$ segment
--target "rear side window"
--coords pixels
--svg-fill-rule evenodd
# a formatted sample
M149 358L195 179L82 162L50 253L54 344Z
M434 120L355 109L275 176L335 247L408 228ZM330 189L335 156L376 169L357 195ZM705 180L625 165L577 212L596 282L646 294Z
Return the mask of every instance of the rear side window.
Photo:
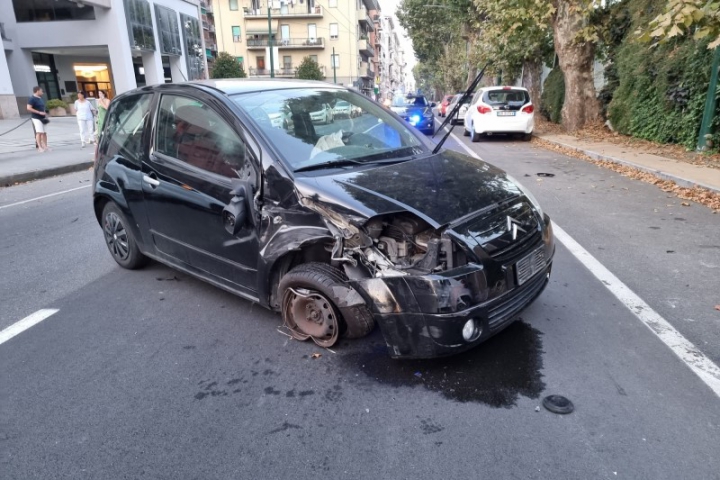
M491 90L486 92L483 98L483 102L491 106L505 105L514 106L521 106L530 102L529 95L527 91L516 89L504 89L502 90Z
M156 151L206 171L227 177L244 177L246 150L245 143L226 121L216 112L199 100L181 96L163 95L160 104L156 144Z
M142 141L144 132L147 125L147 119L150 109L152 94L144 94L121 98L113 102L105 121L100 149L101 154L108 156L120 156L140 165L143 145Z

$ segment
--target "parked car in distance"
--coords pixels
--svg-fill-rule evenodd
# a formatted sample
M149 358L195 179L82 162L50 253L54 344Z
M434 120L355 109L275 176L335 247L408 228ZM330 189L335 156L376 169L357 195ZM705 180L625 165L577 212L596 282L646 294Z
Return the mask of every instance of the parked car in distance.
M445 95L442 100L439 107L439 116L444 117L446 116L448 111L448 107L450 103L455 96L456 95Z
M472 141L476 142L488 135L499 134L514 134L519 135L526 140L530 140L534 126L534 107L527 89L519 87L500 86L480 88L474 95L464 118L464 136L472 136Z
M326 125L334 122L334 113L333 108L328 103L321 105L319 110L310 112L310 118L313 124L322 124Z
M433 144L402 120L362 94L324 82L223 79L147 86L123 93L112 100L96 152L93 183L93 208L110 254L121 267L135 270L152 259L280 313L292 336L328 348L343 338L362 338L378 324L391 357L426 358L453 354L476 346L507 327L546 288L552 267L554 244L551 222L531 193L505 172L483 161L444 149L433 154ZM342 100L362 109L362 117L316 128L311 117ZM287 123L272 120L286 115ZM189 315L175 321L193 321Z
M343 100L339 100L333 108L333 118L351 118L355 117L355 111L352 106L348 102Z
M460 123L464 123L465 115L468 109L470 104L471 98L468 97L460 106L460 107L454 118L449 121L453 125ZM447 109L447 115L453 110L464 94L459 94L454 96L452 100Z
M392 101L390 109L401 117L411 125L427 135L431 135L435 133L434 116L432 109L435 104L428 102L425 96L419 95L408 95L406 96L396 96Z

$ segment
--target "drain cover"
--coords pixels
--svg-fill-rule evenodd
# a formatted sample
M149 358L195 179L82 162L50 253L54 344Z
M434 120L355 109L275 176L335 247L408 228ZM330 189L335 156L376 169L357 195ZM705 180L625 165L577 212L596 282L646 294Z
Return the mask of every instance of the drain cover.
M554 413L561 414L568 414L574 411L574 406L570 400L565 397L558 395L549 395L543 399L542 403L545 408L550 411Z

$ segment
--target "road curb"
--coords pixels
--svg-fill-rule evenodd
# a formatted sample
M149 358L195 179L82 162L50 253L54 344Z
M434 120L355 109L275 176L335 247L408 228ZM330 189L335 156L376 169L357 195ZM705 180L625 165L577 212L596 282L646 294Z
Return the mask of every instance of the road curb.
M80 171L85 170L93 166L94 162L92 161L88 161L79 163L57 167L14 174L0 177L0 187L4 187L11 186L16 183L26 182Z
M596 160L608 161L637 169L644 172L649 173L666 180L671 180L680 186L689 188L698 187L704 188L716 193L720 194L720 188L700 182L694 181L659 170L658 170L626 160L585 149L553 140L547 138L539 135L534 135L538 138L552 144L573 150L586 155Z

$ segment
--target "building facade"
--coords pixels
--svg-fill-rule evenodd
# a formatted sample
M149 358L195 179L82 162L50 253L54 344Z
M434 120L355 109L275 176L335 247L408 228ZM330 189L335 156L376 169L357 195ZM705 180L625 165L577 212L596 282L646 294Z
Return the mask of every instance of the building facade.
M405 83L406 71L405 73L406 64L404 57L404 52L400 42L399 31L392 16L385 15L381 16L380 25L381 38L380 41L380 80L379 84L380 96L382 99L391 98L394 96L407 93Z
M4 54L0 56L0 118L11 118L25 113L28 99L35 84L43 88L46 100L57 99L71 100L79 90L92 97L100 90L105 90L110 97L142 85L207 78L207 65L199 0L0 0L1 27Z
M208 71L212 70L213 64L218 52L215 22L215 18L213 4L213 0L199 0L201 13L201 22L205 47L205 51L208 67ZM218 0L214 1L218 4Z
M356 88L370 95L373 91L376 76L375 63L375 34L376 22L372 16L378 15L380 10L377 0L215 0L214 7L218 49L231 54L242 64L249 77L270 77L272 72L276 78L293 78L297 68L305 57L309 56L317 61L327 81Z

